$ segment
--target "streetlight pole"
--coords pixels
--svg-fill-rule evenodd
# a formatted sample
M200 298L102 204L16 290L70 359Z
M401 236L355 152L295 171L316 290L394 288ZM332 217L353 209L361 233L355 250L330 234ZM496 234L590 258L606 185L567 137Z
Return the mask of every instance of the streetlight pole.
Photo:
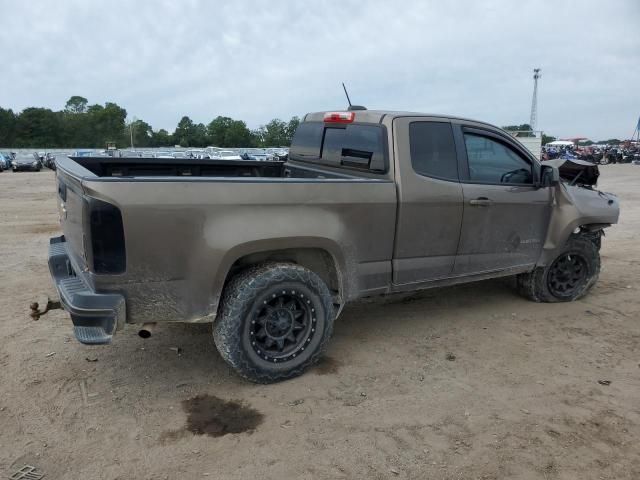
M134 140L133 142L134 135L133 131L134 127L134 124L137 118L133 117L131 122L130 125L130 137L131 149L134 150Z

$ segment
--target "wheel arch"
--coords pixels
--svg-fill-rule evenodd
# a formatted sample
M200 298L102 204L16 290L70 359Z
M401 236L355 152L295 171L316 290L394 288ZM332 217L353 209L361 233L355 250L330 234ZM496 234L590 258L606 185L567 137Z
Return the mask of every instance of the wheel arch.
M274 243L274 239L253 241L238 245L227 253L221 263L212 288L217 295L215 300L214 311L219 311L219 301L228 282L238 273L253 265L269 262L288 262L300 265L317 274L325 283L332 294L337 311L341 309L349 295L347 279L349 275L342 250L336 243L327 239L302 237L294 239L277 239Z
M578 218L564 227L560 233L555 235L552 243L549 237L545 243L539 262L536 264L539 266L545 266L556 257L573 234L586 232L591 233L603 230L612 225L609 223L604 223L586 218Z

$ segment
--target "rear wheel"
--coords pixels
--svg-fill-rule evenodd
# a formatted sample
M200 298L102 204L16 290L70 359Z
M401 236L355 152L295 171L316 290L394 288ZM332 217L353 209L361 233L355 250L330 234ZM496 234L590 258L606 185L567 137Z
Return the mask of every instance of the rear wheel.
M597 281L600 269L600 258L598 248L593 240L581 236L571 237L563 249L554 260L544 267L539 267L528 273L518 275L517 282L519 292L526 297L536 302L564 302L576 300L585 295Z
M241 376L258 383L271 383L298 376L317 361L324 351L332 333L334 316L331 294L323 281L313 272L296 264L282 263L272 263L250 268L233 278L225 290L218 318L213 327L214 341L221 355Z

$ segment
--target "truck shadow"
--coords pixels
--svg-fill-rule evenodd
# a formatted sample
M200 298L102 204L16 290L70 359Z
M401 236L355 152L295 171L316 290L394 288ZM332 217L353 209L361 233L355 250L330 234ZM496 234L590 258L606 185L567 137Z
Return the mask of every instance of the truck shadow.
M102 390L109 390L118 401L131 404L151 396L161 402L163 397L185 399L207 392L215 393L228 400L245 397L250 391L277 392L278 386L253 385L240 377L220 358L213 341L210 324L189 324L171 323L157 326L152 337L145 340L138 337L136 326L131 325L117 334L111 346L97 349L78 345L76 349L81 350L78 367L93 366ZM286 382L296 389L306 389L310 383L319 381L331 383L333 378L340 379L349 365L349 359L366 342L366 348L380 348L396 337L396 343L416 334L451 328L477 328L477 321L480 316L486 321L497 315L508 315L527 301L517 296L509 286L509 280L491 280L474 284L427 290L416 293L366 299L348 306L337 321L328 355L314 368L300 378ZM82 360L88 355L97 357L96 363L87 364Z
M518 296L511 287L512 279L499 279L464 285L425 290L408 294L398 294L362 300L346 307L336 324L333 342L354 343L364 335L372 341L382 340L376 332L382 329L389 335L396 335L400 338L413 334L417 323L427 327L441 322L462 327L473 320L469 315L480 310L485 317L494 313L510 314L520 304L528 302ZM120 351L119 356L139 358L140 361L130 362L129 368L140 371L136 374L152 379L157 375L165 378L170 372L183 378L177 383L201 382L205 378L218 383L245 384L220 357L213 342L210 324L171 324L158 325L151 339L143 340L137 337L135 326L129 326L115 337L113 345ZM317 374L331 374L339 372L338 361L331 359L318 367Z

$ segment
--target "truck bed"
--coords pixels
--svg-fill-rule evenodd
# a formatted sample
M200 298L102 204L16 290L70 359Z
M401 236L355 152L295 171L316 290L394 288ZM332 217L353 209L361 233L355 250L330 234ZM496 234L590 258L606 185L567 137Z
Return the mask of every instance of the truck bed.
M249 256L253 260L255 255L284 248L306 255L324 252L318 262L336 261L345 298L385 290L389 284L397 200L395 183L386 175L370 176L352 169L342 172L304 162L285 162L83 157L56 159L58 203L64 236L55 244L56 265L66 266L91 291L101 295L121 294L126 300L126 313L119 315L118 324L166 321L211 321L226 277Z
M117 177L255 177L278 178L357 178L357 176L344 173L300 165L295 165L289 162L277 161L231 160L197 159L177 159L126 157L100 157L70 157L68 158L100 178Z

